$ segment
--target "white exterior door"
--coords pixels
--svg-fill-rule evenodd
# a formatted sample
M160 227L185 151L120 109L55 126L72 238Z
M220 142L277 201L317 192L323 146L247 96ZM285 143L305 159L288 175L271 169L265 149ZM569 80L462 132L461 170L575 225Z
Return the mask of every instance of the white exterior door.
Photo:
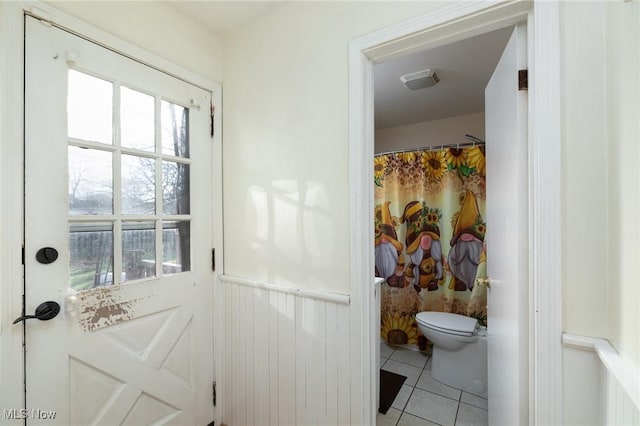
M213 243L210 114L211 93L59 29L27 16L25 72L25 313L31 316L42 302L51 301L61 305L61 312L51 320L24 319L26 356L26 409L22 414L30 424L91 425L140 425L149 424L208 425L213 419L213 275L211 261Z
M527 92L519 90L518 70L526 69L526 27L519 25L515 29L485 90L487 197L487 271L491 279L491 287L488 291L488 358L489 424L494 425L528 424L528 311L528 213L527 130Z

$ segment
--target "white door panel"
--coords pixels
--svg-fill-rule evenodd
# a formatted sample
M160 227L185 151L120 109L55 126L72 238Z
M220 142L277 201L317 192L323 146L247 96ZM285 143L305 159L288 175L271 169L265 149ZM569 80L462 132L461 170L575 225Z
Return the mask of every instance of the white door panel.
M30 424L88 425L145 424L206 425L213 420L212 390L213 374L213 332L211 250L213 245L210 116L210 93L28 16L25 61L25 313L30 314L44 301L57 301L62 307L62 313L50 321L26 320L26 401ZM97 106L101 91L75 94L88 101L75 110L68 103L69 91L82 86L69 80L73 73L111 91L112 106ZM54 247L60 255L54 263L41 264L34 257L41 247ZM31 410L56 411L55 420L34 418ZM165 141L188 140L188 154L181 151L186 146ZM135 109L151 104L148 115ZM68 125L68 115L84 119ZM107 125L93 117L101 114ZM85 195L75 198L75 189Z
M528 284L527 254L528 240L527 204L528 200L527 173L527 93L518 89L518 70L526 68L526 28L520 25L515 29L485 90L487 197L487 271L491 279L491 287L488 291L488 321L489 425L512 425L528 423L528 362Z

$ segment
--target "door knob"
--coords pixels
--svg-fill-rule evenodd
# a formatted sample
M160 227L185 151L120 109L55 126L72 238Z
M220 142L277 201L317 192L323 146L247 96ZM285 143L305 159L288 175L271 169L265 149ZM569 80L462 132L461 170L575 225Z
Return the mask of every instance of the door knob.
M47 301L40 304L36 309L34 315L24 315L14 320L13 324L29 319L35 318L44 321L49 320L57 316L60 310L60 306L57 302L53 301Z
M489 277L485 277L487 278L477 278L476 280L476 284L481 287L484 287L491 288L490 282L491 284L491 278Z
M43 247L37 251L36 255L36 259L39 263L44 264L48 264L54 262L58 257L58 252L55 248L49 247Z

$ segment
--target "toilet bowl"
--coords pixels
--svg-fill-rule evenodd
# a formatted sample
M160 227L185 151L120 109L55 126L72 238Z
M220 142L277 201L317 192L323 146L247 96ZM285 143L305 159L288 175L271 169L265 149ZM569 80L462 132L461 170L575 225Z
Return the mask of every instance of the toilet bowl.
M432 377L438 381L452 387L466 391L480 396L487 397L487 339L486 328L479 325L477 319L461 315L443 312L421 312L416 315L417 325L426 338L433 343L431 370Z

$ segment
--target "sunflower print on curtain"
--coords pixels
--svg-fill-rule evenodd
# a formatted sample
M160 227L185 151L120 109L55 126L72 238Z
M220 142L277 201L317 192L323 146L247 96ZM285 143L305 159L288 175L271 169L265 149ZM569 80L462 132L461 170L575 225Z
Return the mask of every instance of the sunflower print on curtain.
M465 148L452 148L403 152L378 155L374 160L375 206L375 254L376 276L383 277L381 311L381 335L388 343L396 345L416 345L422 350L426 349L427 341L416 326L415 315L422 311L439 311L456 313L477 318L482 325L486 325L486 288L474 285L477 276L486 276L486 253L484 245L486 225L483 219L486 202L484 145Z

